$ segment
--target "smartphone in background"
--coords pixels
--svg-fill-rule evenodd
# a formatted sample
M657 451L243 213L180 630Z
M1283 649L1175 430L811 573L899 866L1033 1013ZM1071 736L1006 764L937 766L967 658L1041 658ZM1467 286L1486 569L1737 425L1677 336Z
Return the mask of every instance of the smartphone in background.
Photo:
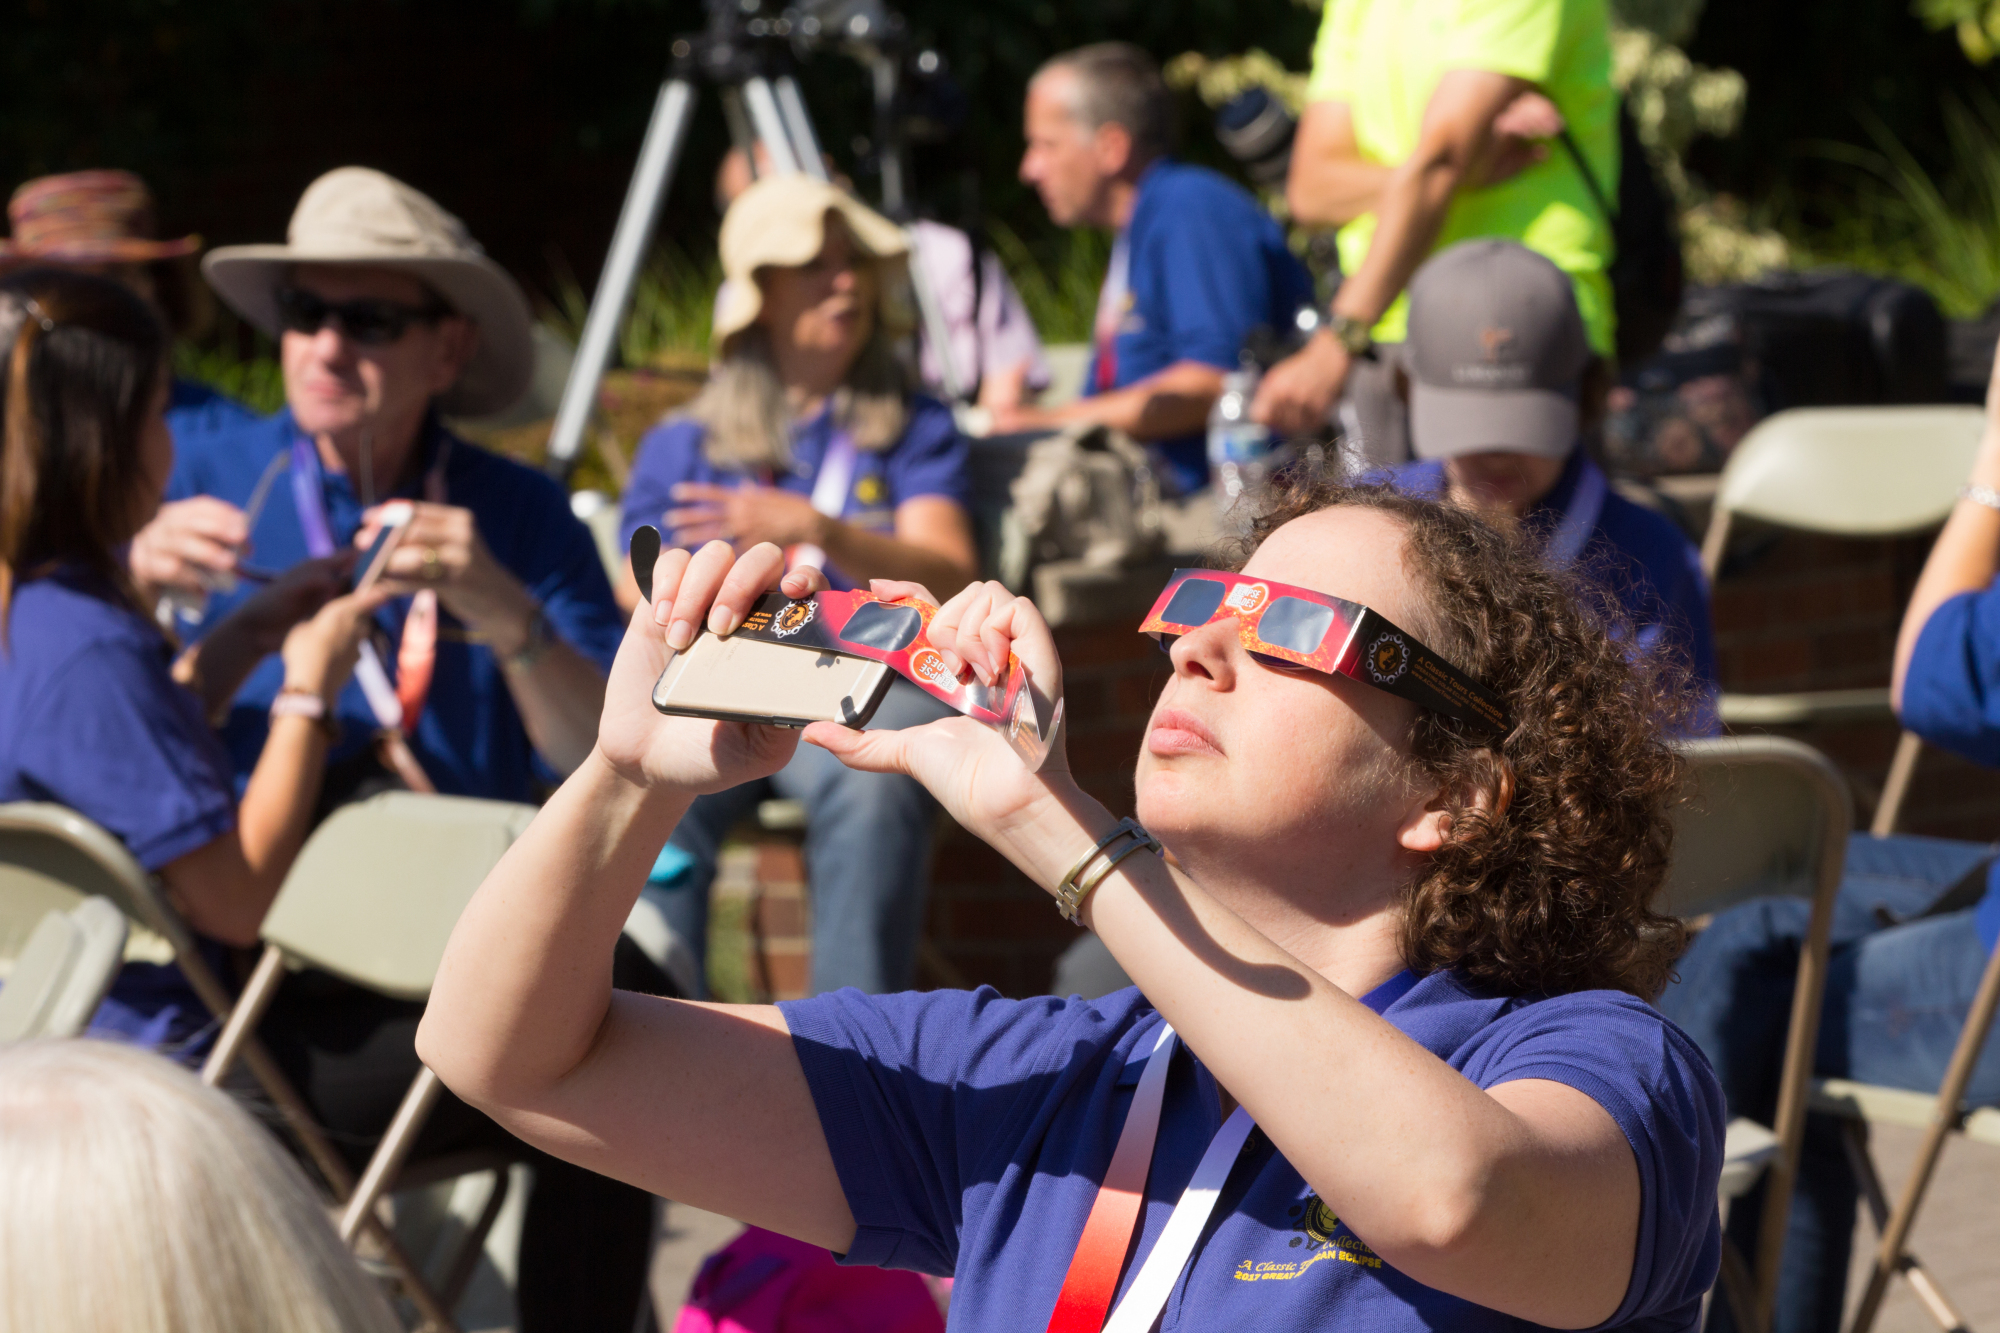
M368 587L383 574L388 559L402 539L414 515L414 506L407 502L392 502L383 506L378 516L380 525L373 541L366 552L356 564L352 587L352 591L360 591Z
M886 664L834 653L733 636L724 638L702 631L690 646L670 660L652 691L652 704L662 713L732 721L800 727L815 721L837 722L858 729L871 719L896 675Z

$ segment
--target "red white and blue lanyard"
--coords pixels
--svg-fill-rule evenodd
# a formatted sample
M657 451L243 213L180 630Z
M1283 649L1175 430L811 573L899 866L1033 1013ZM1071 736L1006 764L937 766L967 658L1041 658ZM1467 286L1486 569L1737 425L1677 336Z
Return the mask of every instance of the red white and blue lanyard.
M424 588L413 596L399 647L397 680L393 686L372 641L363 640L354 674L374 716L384 731L401 735L413 728L425 702L434 670L438 619L436 591ZM323 494L323 473L315 444L301 435L293 440L290 451L290 484L307 550L314 559L332 556L338 549ZM446 475L451 445L450 437L443 437L424 479L425 499L432 503L446 503Z
M1115 1311L1110 1307L1144 1201L1145 1186L1162 1111L1167 1076L1177 1038L1171 1026L1164 1024L1140 1079L1103 1183L1086 1222L1048 1326L1048 1333L1148 1333L1189 1261L1254 1124L1246 1110L1239 1105L1216 1132L1168 1221Z

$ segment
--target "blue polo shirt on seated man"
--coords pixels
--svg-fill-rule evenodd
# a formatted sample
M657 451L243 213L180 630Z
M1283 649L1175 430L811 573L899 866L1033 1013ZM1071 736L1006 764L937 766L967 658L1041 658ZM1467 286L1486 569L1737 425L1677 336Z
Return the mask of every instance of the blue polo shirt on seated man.
M1162 1020L1135 987L1098 999L1001 1000L991 989L870 996L848 989L781 1006L858 1232L845 1261L955 1276L950 1326L963 1333L1041 1328L1057 1298ZM1624 1301L1601 1329L1693 1330L1721 1257L1716 1198L1724 1120L1722 1095L1700 1050L1650 1006L1627 994L1598 990L1544 998L1485 995L1447 970L1419 978L1406 970L1362 1001L1481 1089L1521 1079L1552 1080L1580 1090L1606 1109L1631 1145L1642 1189L1636 1251ZM1524 1322L1422 1285L1388 1265L1260 1134L1255 1133L1229 1173L1191 1261L1169 1296L1159 1328L1291 1330L1350 1328L1386 1333L1523 1329ZM1137 1241L1118 1284L1123 1297L1223 1121L1215 1078L1183 1048L1170 1068Z
M651 429L641 441L623 499L621 546L642 524L658 526L667 545L680 544L664 518L668 510L681 506L673 497L673 487L684 482L734 486L761 484L810 497L819 505L822 478L830 465L848 473L836 516L851 525L893 536L896 507L919 496L942 496L970 511L969 445L956 427L950 408L933 398L912 396L902 435L885 449L856 448L837 423L831 406L793 428L788 468L742 468L712 459L706 447L706 428L691 416L678 416ZM857 586L835 566L824 571L835 589Z
M608 671L625 628L593 541L553 479L453 436L433 416L423 426L414 477L392 494L422 500L428 475L441 468L446 503L472 510L482 541L541 605L554 634ZM245 509L260 490L264 493L242 564L252 570L279 571L310 557L299 505L307 496L317 496L337 548L351 545L365 507L349 476L314 465L295 477L292 444L301 437L289 408L251 424L179 440L168 500L208 494ZM440 793L530 802L556 775L535 756L499 661L441 606L434 676L409 746ZM240 780L246 780L266 740L269 705L284 682L282 662L275 654L254 670L234 700L222 733ZM331 766L359 757L379 727L358 682L350 681L337 702L341 735L328 756ZM385 666L393 669L410 598L398 598L378 612ZM214 624L251 590L246 585L233 594L214 596L193 635Z
M1576 569L1615 599L1642 652L1661 648L1679 657L1699 695L1683 730L1697 734L1720 730L1712 705L1719 688L1707 583L1695 547L1667 518L1620 496L1581 446L1581 390L1593 357L1568 277L1548 259L1514 241L1481 238L1454 246L1428 260L1409 283L1409 328L1402 361L1409 378L1411 443L1418 459L1393 471L1402 489L1432 497L1467 496L1476 507L1504 511L1538 538L1549 565Z
M1228 371L1237 369L1246 340L1260 326L1282 335L1292 328L1299 309L1314 302L1312 278L1287 246L1283 230L1246 190L1211 170L1168 160L1156 161L1139 179L1130 222L1118 237L1100 297L1094 355L1085 382L1086 395L1126 387L1181 361L1197 361ZM1183 491L1198 490L1208 480L1205 441L1198 433L1150 443Z

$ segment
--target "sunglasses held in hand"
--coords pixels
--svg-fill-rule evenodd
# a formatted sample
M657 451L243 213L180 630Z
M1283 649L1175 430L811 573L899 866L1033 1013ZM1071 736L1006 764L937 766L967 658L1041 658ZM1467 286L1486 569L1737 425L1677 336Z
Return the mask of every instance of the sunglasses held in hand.
M1237 620L1240 643L1257 661L1283 669L1304 668L1345 675L1449 717L1504 736L1509 724L1499 696L1450 665L1416 638L1366 606L1317 591L1227 572L1176 570L1140 628L1168 647L1174 638L1229 616Z
M281 287L275 293L282 330L316 335L331 320L337 321L340 331L354 343L366 346L384 346L398 341L413 323L433 324L455 312L448 306L437 302L421 307L380 299L361 299L332 303L312 292L293 287Z

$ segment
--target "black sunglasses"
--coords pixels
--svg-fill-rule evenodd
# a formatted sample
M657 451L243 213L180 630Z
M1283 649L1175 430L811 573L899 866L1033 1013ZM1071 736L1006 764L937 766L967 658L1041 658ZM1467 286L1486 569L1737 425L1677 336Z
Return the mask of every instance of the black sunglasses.
M295 287L282 287L275 294L282 330L316 335L331 320L337 320L341 332L357 345L382 346L398 341L413 323L434 323L456 312L438 301L420 308L386 300L364 299L332 303L315 294Z

